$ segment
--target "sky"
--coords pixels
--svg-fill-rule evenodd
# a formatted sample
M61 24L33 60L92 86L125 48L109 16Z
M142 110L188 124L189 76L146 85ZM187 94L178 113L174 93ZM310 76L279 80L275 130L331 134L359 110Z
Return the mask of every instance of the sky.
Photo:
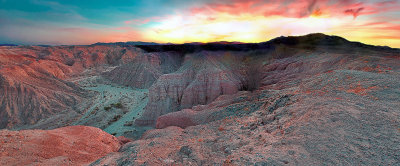
M32 45L84 45L99 42L115 42L138 41L166 43L206 42L225 41L233 41L253 43L267 41L278 36L294 36L312 33L322 33L341 36L349 40L362 42L367 44L387 46L400 48L400 0L247 0L96 0L0 0L0 43Z

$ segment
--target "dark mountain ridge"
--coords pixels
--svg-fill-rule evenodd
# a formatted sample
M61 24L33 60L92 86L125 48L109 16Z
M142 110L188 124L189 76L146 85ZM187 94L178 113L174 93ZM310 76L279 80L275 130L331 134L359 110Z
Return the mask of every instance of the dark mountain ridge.
M338 36L334 36L326 35L322 33L315 33L302 36L283 36L272 39L269 41L258 43L251 43L229 42L222 42L200 43L171 44L148 43L146 42L128 42L108 43L104 45L117 45L121 46L126 47L134 46L142 49L148 52L165 52L172 51L184 53L190 53L202 51L247 51L261 49L271 49L275 46L281 44L289 46L294 46L298 48L314 49L320 46L339 46L343 45L347 47L359 47L377 50L387 51L394 50L400 51L398 48L391 48L387 46L376 46L365 44L358 42L353 42L349 41L344 38Z

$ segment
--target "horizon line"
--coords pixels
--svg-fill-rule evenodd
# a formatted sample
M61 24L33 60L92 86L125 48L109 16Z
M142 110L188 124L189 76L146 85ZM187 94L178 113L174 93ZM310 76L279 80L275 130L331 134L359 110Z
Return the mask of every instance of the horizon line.
M338 37L342 38L349 42L355 43L359 43L370 46L382 47L386 47L394 49L400 49L400 48L388 46L389 45L379 45L367 44L360 41L353 41L349 40L344 37L337 35L328 35L324 33L308 33L310 34L300 35L289 35L285 36L283 35L276 37L272 38L269 40L264 41L260 42L251 42L229 41L225 41L203 42L194 42L174 43L170 42L166 43L160 43L153 41L134 41L106 42L98 42L90 44L63 44L59 45L55 44L26 44L4 43L0 43L0 47L8 46L12 47L21 46L34 46L47 47L68 46L95 46L99 44L109 45L122 43L120 44L133 43L143 43L145 44L137 44L140 45L147 45L145 46L154 45L181 45L200 44L198 45L205 44L221 44L221 43L226 45L233 44L231 45L238 44L255 44L266 43L278 38L286 37L301 37L310 35L314 35L321 34L325 36L329 36ZM137 45L133 45L131 46L135 46Z

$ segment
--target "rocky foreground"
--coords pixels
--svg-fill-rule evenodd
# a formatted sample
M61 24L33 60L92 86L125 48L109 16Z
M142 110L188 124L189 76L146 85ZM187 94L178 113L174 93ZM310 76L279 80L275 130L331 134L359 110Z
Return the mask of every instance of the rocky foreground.
M106 133L98 128L82 126L73 126L50 130L32 130L12 131L4 130L0 131L0 140L1 144L0 155L0 165L81 165L85 165L109 153L118 151L122 143L115 137Z
M0 52L0 92L5 95L0 96L0 127L11 129L46 129L63 128L52 130L42 130L0 131L0 165L212 165L398 165L400 160L400 55L399 49L370 46L347 41L343 38L319 34L297 37L282 37L260 44L216 44L132 46L128 45L117 46L25 47L1 47ZM72 125L86 125L100 128L78 126L66 127ZM129 137L134 140L118 137L112 135ZM108 134L99 129L104 129Z

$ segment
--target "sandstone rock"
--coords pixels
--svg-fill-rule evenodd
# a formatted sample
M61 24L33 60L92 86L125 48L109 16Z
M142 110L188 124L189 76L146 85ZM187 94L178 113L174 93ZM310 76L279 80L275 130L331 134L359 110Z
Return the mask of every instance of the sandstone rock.
M50 130L28 130L16 131L0 130L0 151L6 153L0 153L0 165L79 165L87 164L107 154L108 153L118 151L121 145L117 138L97 128L82 126L73 126Z
M117 138L121 145L125 144L129 142L132 142L132 140L123 136L121 136L117 137Z
M172 137L181 134L183 130L182 128L174 126L170 126L163 129L156 129L147 131L143 134L141 139L148 139L161 138L166 136L170 136Z
M157 118L156 124L156 128L164 128L170 126L177 126L183 128L187 128L185 127L196 125L196 123L192 121L192 119L196 113L196 112L190 109L184 109L181 111L175 112L164 115L161 116Z
M320 165L397 165L399 158L397 154L399 135L397 122L399 121L399 73L400 69L399 50L368 46L349 42L343 43L343 39L316 34L303 37L283 37L263 44L272 44L270 49L247 52L245 60L262 62L264 70L261 87L251 92L242 92L226 95L220 95L210 102L204 95L214 96L208 89L201 73L205 70L215 77L214 71L224 71L217 56L206 61L186 55L185 64L176 72L160 77L150 89L151 100L142 118L143 122L150 122L158 116L156 127L165 128L146 131L142 139L126 144L124 150L111 154L96 161L93 165L140 165L144 164L153 165ZM237 70L228 67L230 72L238 74ZM214 64L203 69L202 66L210 63ZM186 91L191 84L197 87ZM188 127L186 121L196 125ZM207 58L208 52L201 52ZM216 83L212 88L218 88Z
M177 127L151 130L147 132L143 139L128 144L127 149L98 160L96 165L129 163L133 165L139 165L144 163L158 165L166 164L165 161L172 161L178 165L222 165L228 163L235 165L283 165L287 164L312 165L396 165L398 160L397 154L399 134L397 125L399 110L399 97L398 89L400 85L398 74L400 68L396 68L395 74L384 74L352 70L338 70L304 78L297 84L282 82L286 88L278 90L259 90L252 93L243 93L233 98L229 95L222 96L210 104L202 105L200 110L191 116L192 121L196 122L201 119L213 119L212 113L218 115L225 114L231 116L181 129ZM235 112L240 109L251 112L248 106L260 102L264 104L256 113L242 114L226 114ZM349 90L358 82L362 82L364 87L370 87L376 85L381 88L366 88L365 93L355 93ZM173 115L179 115L179 111L158 117L159 119ZM265 122L260 125L260 113L265 115ZM246 103L253 103L243 107L239 106ZM153 142L154 146L149 146L149 142ZM171 116L170 122L176 120ZM236 101L230 105L228 101ZM324 93L319 93L322 89Z
M204 55L199 58L198 55L188 55L185 59L184 63L178 71L170 74L163 75L149 88L149 102L142 117L136 120L134 124L141 125L154 125L157 117L168 113L177 111L181 109L190 108L197 105L202 105L210 103L215 100L218 96L226 94L235 94L241 88L241 83L239 79L240 75L233 73L226 64L221 57L210 55Z
M55 115L63 111L68 110L75 116L79 116L79 110L76 110L79 103L84 103L90 96L87 91L80 88L73 83L66 81L67 79L79 75L88 68L92 68L123 64L132 61L140 51L136 48L126 48L111 46L60 46L50 47L28 46L19 46L15 47L0 48L0 128L14 128L34 124L39 121Z
M149 88L162 74L170 73L177 70L181 64L181 57L179 54L169 53L144 53L139 56L135 57L135 59L131 62L118 67L111 71L105 73L102 75L111 80L112 82L133 87L145 89Z
M180 154L184 156L189 157L191 155L192 151L192 149L188 146L182 146L179 151Z

